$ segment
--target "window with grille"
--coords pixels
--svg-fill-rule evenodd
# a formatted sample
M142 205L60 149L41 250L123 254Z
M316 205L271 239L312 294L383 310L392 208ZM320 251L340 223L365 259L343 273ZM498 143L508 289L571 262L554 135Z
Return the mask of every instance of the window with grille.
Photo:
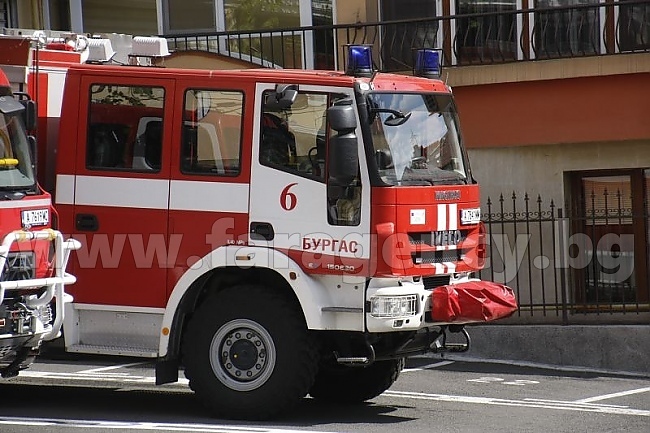
M630 178L629 176L608 176L606 177L587 177L583 178L583 185L586 223L594 225L623 224L632 224L632 192Z

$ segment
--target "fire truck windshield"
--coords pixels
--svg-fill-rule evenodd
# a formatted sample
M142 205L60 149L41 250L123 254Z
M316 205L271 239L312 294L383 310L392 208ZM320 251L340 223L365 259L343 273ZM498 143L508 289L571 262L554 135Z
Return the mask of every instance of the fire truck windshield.
M30 153L29 148L29 142L18 111L5 114L3 110L0 110L0 190L23 191L33 188L35 182Z
M368 93L371 136L379 177L386 185L403 186L453 184L464 184L468 182L463 149L459 131L456 111L450 95L405 93L377 93Z

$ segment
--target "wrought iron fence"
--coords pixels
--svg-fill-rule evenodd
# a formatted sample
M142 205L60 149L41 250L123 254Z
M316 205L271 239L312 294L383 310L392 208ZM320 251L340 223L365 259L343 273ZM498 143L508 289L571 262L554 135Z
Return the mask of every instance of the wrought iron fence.
M345 65L344 46L348 44L369 44L375 47L377 66L385 71L404 71L412 68L413 50L424 47L443 49L443 63L447 66L502 63L540 59L564 58L650 51L650 0L635 0L566 6L524 9L520 10L501 8L493 11L395 21L274 29L165 35L172 50L201 50L247 61L266 67L286 67L328 69L343 69Z
M588 197L600 203L600 209L582 205L567 211L557 206L552 200L544 201L541 196L518 195L502 196L494 201L488 198L483 219L488 233L487 240L488 261L486 266L479 274L480 278L505 283L515 290L520 307L515 318L527 321L539 318L541 322L572 323L589 321L602 322L650 323L650 290L648 284L650 273L650 247L648 242L650 222L647 204L641 212L635 213L621 202L620 192L608 194L605 190L604 195Z

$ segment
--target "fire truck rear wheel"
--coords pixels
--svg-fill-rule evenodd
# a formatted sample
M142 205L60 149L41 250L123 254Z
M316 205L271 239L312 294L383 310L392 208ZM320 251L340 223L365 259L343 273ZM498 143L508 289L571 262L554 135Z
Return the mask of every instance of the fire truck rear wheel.
M322 365L318 374L316 380L309 393L313 399L340 404L350 404L363 402L378 396L388 389L397 379L405 363L404 358L395 360L377 361L367 367L336 365Z
M210 297L197 309L184 335L183 346L183 360L186 376L190 382L190 386L216 417L253 420L267 419L287 410L305 396L314 382L318 363L318 351L308 332L303 316L291 300L271 288L252 285L244 285L231 288Z

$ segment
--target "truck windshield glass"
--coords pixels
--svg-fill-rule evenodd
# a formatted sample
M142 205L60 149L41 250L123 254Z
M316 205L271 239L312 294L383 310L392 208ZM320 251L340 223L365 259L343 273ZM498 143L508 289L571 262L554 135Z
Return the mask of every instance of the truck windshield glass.
M9 115L0 112L0 190L25 190L33 187L35 182L32 166L28 140L20 116L16 113Z
M449 95L402 93L370 93L368 97L373 148L376 159L379 177L388 185L403 186L451 184L467 184L467 174L464 162L464 153L459 133L457 115Z

